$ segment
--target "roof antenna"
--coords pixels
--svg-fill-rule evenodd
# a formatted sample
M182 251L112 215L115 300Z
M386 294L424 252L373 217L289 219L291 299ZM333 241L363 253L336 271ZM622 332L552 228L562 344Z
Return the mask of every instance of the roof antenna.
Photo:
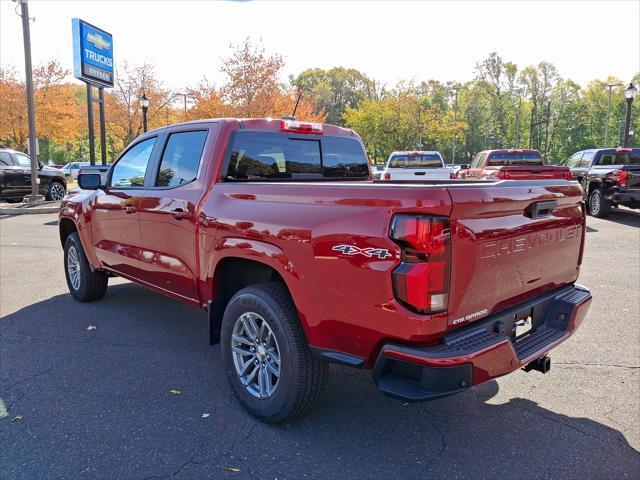
M291 116L292 117L295 119L295 115L301 98L302 96L302 89L299 89L299 93L298 96L293 112Z

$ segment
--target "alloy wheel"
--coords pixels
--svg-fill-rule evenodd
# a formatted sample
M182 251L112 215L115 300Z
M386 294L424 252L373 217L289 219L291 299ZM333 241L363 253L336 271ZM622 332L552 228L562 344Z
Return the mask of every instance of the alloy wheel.
M53 201L59 201L63 199L65 195L65 190L64 186L59 183L56 182L51 185L50 191L50 195Z
M272 330L264 318L255 312L248 312L243 314L236 320L231 339L231 348L236 372L246 390L255 397L263 399L271 397L277 389L280 377L280 353L277 341Z
M67 252L67 270L69 277L70 282L74 290L78 290L80 286L81 278L80 262L79 259L78 251L75 246L72 245Z

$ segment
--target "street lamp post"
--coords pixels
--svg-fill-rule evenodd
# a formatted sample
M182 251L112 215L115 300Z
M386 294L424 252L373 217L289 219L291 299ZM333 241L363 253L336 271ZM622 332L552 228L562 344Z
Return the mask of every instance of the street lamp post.
M145 93L143 93L143 95L140 100L140 104L142 109L143 115L143 131L146 133L148 130L147 116L147 112L149 105L149 99L147 98Z
M624 93L627 104L626 117L625 123L624 138L624 142L623 147L628 148L629 147L630 135L631 111L633 101L638 91L636 87L635 88L631 82L628 87L625 89Z

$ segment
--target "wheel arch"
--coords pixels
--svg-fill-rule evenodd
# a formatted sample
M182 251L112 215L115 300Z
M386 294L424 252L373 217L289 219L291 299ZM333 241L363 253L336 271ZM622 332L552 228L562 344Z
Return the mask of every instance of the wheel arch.
M78 233L78 229L74 221L68 218L63 217L59 221L59 233L61 245L64 248L67 238L73 233Z
M221 324L225 309L232 297L239 291L247 287L264 283L275 282L282 284L286 290L298 314L298 319L305 335L305 339L308 344L307 326L304 317L300 312L292 288L285 278L286 273L280 271L276 266L255 258L248 258L238 255L228 255L218 260L213 272L212 281L212 300L209 304L209 315L212 328L218 331ZM210 337L212 344L218 343L219 338L214 336Z

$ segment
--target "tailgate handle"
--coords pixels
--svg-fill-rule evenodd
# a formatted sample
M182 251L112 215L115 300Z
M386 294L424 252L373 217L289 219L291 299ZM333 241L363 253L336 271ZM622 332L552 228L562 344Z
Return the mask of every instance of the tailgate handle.
M536 202L530 205L526 210L526 215L531 218L534 219L549 217L557 206L557 201L553 200L551 201L546 201Z

